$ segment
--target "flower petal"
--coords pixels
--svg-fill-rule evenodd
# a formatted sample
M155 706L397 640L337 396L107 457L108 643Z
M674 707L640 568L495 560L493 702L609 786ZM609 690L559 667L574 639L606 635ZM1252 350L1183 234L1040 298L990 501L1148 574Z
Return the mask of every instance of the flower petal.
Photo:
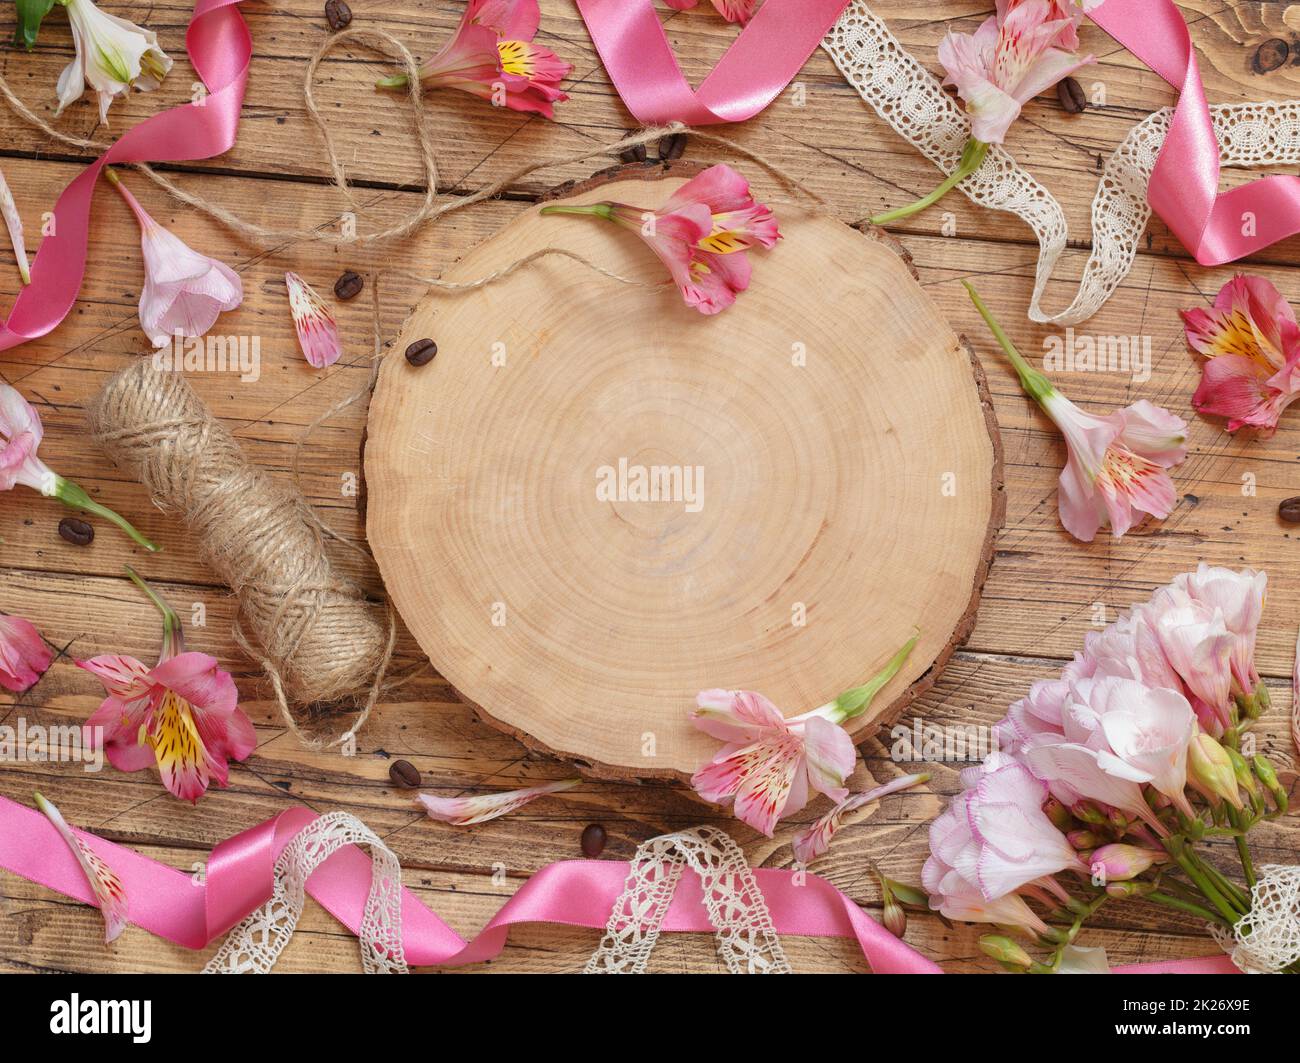
M541 796L572 789L582 783L580 778L572 778L533 787L503 792L453 798L445 798L427 794L417 794L417 800L431 819L459 826L465 826L488 821L512 812Z
M316 368L328 367L338 361L342 353L341 344L334 316L319 295L296 273L286 272L285 276L291 311L301 350L309 363Z
M38 807L50 820L77 860L95 896L105 923L105 943L111 943L121 934L128 921L128 901L121 880L105 861L74 833L57 808L37 792L35 799Z

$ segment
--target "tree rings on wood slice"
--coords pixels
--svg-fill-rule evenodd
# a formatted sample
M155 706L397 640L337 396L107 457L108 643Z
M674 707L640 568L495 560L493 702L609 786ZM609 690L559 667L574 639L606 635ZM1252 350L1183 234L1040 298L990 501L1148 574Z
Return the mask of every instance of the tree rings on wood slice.
M795 205L776 204L783 239L773 251L752 251L753 283L732 308L708 318L685 306L674 288L622 286L566 258L545 258L496 283L466 293L431 292L408 319L394 349L434 336L440 355L422 369L388 356L371 406L366 453L369 541L397 610L438 671L491 722L600 776L685 777L719 747L689 722L697 691L717 687L759 690L792 716L869 679L918 628L921 640L903 670L849 728L860 741L926 687L971 625L1003 507L997 432L978 365L918 284L892 242ZM568 248L624 276L656 283L665 271L637 235L595 217L541 216L534 207L466 257L445 278L471 281L543 247ZM566 203L612 199L654 209L683 181L679 170L661 174L634 168L568 191Z

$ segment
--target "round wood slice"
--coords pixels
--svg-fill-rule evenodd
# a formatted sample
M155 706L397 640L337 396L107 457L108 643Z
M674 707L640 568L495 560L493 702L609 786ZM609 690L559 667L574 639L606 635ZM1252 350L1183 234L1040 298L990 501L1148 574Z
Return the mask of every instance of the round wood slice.
M893 244L797 206L777 204L783 239L774 250L752 252L753 283L732 308L709 318L685 306L674 288L623 286L565 258L548 258L468 294L432 291L412 314L383 369L370 411L366 460L369 541L395 605L437 670L490 721L597 776L687 776L719 747L688 719L698 690L715 687L760 690L791 716L821 704L872 676L917 628L922 638L905 667L850 729L858 741L925 688L970 628L1002 513L1001 466L996 428L978 365L926 295ZM541 216L533 208L459 262L446 279L472 281L541 247L569 248L622 275L657 283L665 271L638 236L595 217ZM564 193L570 202L616 200L654 209L695 170L640 167L611 173ZM427 336L439 344L435 360L417 369L400 356L407 344Z

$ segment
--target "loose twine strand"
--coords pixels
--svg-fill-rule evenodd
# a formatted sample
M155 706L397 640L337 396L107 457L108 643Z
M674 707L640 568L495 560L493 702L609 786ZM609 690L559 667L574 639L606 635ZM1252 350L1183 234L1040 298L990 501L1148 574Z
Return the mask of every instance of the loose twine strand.
M316 428L373 391L383 356L378 284L385 273L401 274L444 292L465 292L485 288L547 257L565 257L617 283L651 289L666 285L628 278L564 247L544 247L472 281L452 282L399 269L371 274L375 348L366 384L313 419L296 442L291 465L293 490L285 491L248 462L232 437L176 374L159 373L143 359L108 382L89 410L93 433L119 465L134 472L162 509L178 511L199 540L203 560L230 586L240 603L232 634L243 651L267 672L284 724L310 749L343 746L365 725L380 695L423 671L423 664L403 679L384 684L396 642L397 620L388 602L386 635L370 613L358 588L333 570L323 548L323 538L334 539L373 564L372 554L326 525L305 500L298 485L300 453ZM424 176L423 197L398 222L371 232L342 235L325 227L281 228L262 226L179 186L145 161L130 164L170 196L217 221L254 246L268 250L287 243L325 243L372 247L407 237L434 220L492 198L537 171L619 154L679 132L720 146L760 166L787 187L827 209L827 201L773 161L730 140L677 123L643 129L606 144L531 161L469 193L438 202L439 168L417 60L403 43L383 30L349 29L328 37L307 62L302 88L306 113L320 133L333 184L350 207L361 211L314 91L319 64L338 46L351 42L399 62L407 74L407 98ZM303 730L290 704L333 703L362 696L362 707L347 730L329 742ZM24 103L0 75L0 94L19 118L56 141L100 155L112 145L58 130Z

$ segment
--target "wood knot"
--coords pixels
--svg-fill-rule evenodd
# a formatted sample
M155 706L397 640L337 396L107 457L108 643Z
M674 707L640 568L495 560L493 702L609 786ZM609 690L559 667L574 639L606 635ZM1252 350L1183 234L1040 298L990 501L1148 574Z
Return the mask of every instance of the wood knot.
M1286 41L1279 38L1273 38L1266 41L1258 47L1252 59L1252 68L1256 73L1263 74L1277 70L1286 63L1290 55L1290 47Z

